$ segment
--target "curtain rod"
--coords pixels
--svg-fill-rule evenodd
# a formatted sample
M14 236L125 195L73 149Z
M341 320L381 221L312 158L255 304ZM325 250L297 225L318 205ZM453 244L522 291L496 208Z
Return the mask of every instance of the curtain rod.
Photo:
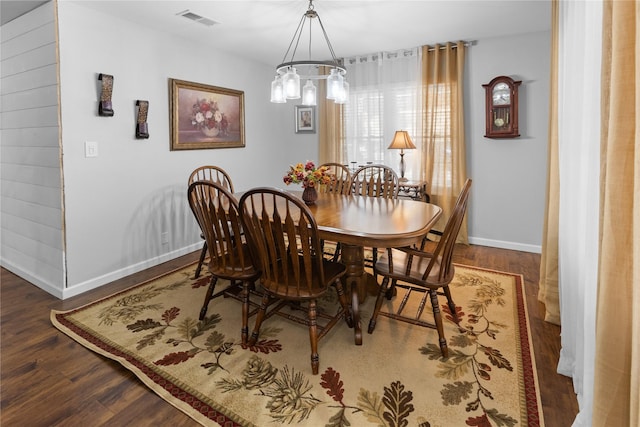
M365 55L357 55L352 57L344 58L340 59L341 63L345 63L347 62L351 64L355 63L356 61L365 62L370 61L368 60L377 61L380 56L390 58L395 58L399 55L410 56L417 52L422 47L415 47L411 49L401 49L396 51L386 52L373 53ZM477 41L473 41L463 42L464 47L468 47L477 44ZM449 42L452 43L452 48L457 48L457 42ZM435 47L430 47L426 50L430 52L435 50ZM446 45L441 45L439 49L446 49Z
M463 42L463 44L465 47L469 47L474 45L478 42L474 40L474 41L467 42ZM451 48L457 48L457 42L450 42L451 44ZM430 51L434 51L435 49L435 47L431 47L431 46L426 50ZM442 45L438 48L441 49L446 49L446 45Z

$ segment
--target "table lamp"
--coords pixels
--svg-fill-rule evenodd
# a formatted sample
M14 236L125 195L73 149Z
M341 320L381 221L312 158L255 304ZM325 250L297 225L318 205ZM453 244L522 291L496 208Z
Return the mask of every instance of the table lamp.
M415 149L416 147L413 143L407 131L400 130L395 132L394 138L388 148L389 149L400 149L400 158L401 156L400 165L400 181L408 181L408 179L404 177L405 169L404 158L403 160L404 153L404 149Z

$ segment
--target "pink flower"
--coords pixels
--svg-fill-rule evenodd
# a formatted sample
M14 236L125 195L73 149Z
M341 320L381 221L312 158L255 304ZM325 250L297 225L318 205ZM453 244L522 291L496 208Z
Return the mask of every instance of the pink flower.
M193 126L197 128L201 128L205 127L210 129L215 128L219 128L223 117L223 113L219 109L216 101L203 99L199 99L192 107L192 112L191 121Z
M332 176L327 167L323 166L317 169L312 161L308 161L305 163L299 163L295 166L291 165L287 174L283 177L283 181L288 185L292 183L302 183L303 188L312 187L323 184L327 184L331 182Z

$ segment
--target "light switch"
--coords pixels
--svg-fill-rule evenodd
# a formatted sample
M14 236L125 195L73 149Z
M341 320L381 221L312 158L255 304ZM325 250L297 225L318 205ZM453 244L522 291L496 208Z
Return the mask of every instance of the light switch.
M94 141L85 141L85 157L89 158L90 157L97 157L98 155L98 142Z

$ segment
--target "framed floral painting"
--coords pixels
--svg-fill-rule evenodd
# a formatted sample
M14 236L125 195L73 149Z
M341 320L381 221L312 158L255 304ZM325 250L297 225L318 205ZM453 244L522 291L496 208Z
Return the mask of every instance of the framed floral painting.
M174 79L169 79L171 130L171 150L209 149L216 148L245 147L244 117L244 92L235 90Z
M308 106L297 105L295 108L295 133L316 133L315 112L315 108L312 106Z

